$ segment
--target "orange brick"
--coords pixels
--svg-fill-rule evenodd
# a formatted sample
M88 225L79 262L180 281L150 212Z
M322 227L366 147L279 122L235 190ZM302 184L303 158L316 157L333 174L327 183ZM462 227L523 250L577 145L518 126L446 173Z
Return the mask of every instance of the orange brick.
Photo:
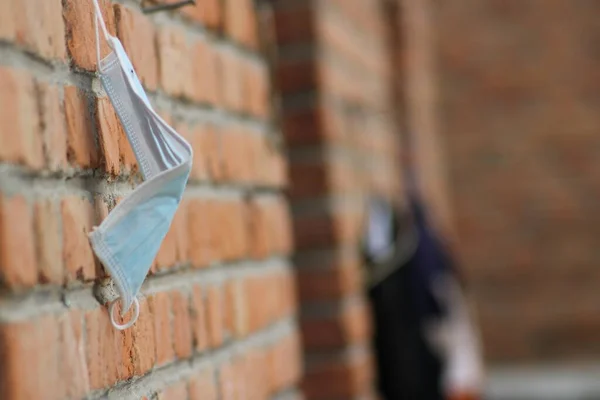
M37 282L37 270L32 213L25 199L19 196L11 197L0 197L0 280L10 288L18 288L34 286Z
M246 224L247 216L247 211L245 205L242 201L231 201L215 202L214 206L214 214L211 215L214 219L211 224L213 234L217 237L218 243L217 248L220 248L220 259L228 261L244 258L248 253L248 233Z
M269 241L271 245L270 251L275 254L279 254L286 255L291 253L293 244L292 235L292 230L291 217L287 202L282 199L278 199L269 205L269 218L268 227L271 228L267 231L272 235Z
M67 46L73 65L84 70L93 71L97 70L96 41L94 23L95 14L93 2L89 1L69 0L64 0L63 13L65 23ZM106 26L111 35L116 35L114 12L113 11L110 0L99 0L99 2ZM111 51L105 40L100 32L100 41L101 57L108 55Z
M11 1L4 1L0 3L0 38L9 41L14 41L16 36L17 22L15 16L16 12L16 8L19 4L15 2Z
M95 265L93 252L87 235L91 230L94 224L95 215L91 204L87 199L75 197L69 197L62 200L61 205L61 212L63 223L63 257L68 277L68 280L76 279L83 280L90 280L95 278Z
M271 390L270 383L270 366L267 353L264 348L252 348L246 353L244 359L245 363L242 377L245 377L245 387L248 398L264 399L270 397Z
M41 107L41 113L42 131L46 162L49 169L54 170L59 170L64 169L67 165L67 134L66 121L64 111L59 95L57 86L51 86L45 83L39 82L37 86L39 92Z
M223 159L223 179L229 182L248 182L252 167L248 165L249 157L249 143L251 140L250 135L237 127L233 127L222 133L221 138L221 152Z
M24 72L0 66L0 159L8 162L24 164L35 169L40 169L44 163L41 135L36 100L35 86L32 77Z
M192 296L192 320L195 348L199 351L207 350L209 343L208 343L207 312L203 296L202 289L198 286L194 286Z
M244 106L243 91L243 68L246 61L242 59L240 55L228 49L220 49L217 54L219 58L220 77L221 89L221 101L224 108L232 111L241 112Z
M205 155L207 160L209 175L215 181L219 181L223 179L224 175L224 167L222 145L221 135L219 130L210 124L207 128L205 135L205 148L208 149Z
M218 400L216 381L213 370L211 369L207 369L195 374L190 380L188 390L189 390L190 400Z
M111 386L119 380L119 367L121 364L121 356L120 349L118 345L118 339L120 339L120 332L113 328L109 317L107 308L100 307L96 309L86 312L85 316L87 360L90 388L92 390L105 388Z
M173 335L171 321L171 304L169 295L166 293L157 293L149 298L149 304L154 320L154 334L156 346L156 364L160 366L173 360L174 358Z
M185 359L191 356L192 352L192 330L189 311L190 307L188 298L180 292L175 291L171 293L171 299L173 319L174 347L176 356L181 359Z
M68 85L65 89L65 111L67 123L67 130L68 136L67 140L69 161L77 166L85 168L92 168L98 165L99 154L95 144L93 135L90 115L88 109L87 98L84 92L76 87Z
M217 49L203 38L199 38L193 43L192 50L192 57L193 61L192 72L194 89L192 95L192 99L198 102L216 104L220 104L220 95L221 81L220 64L221 60L218 56Z
M233 39L238 42L250 47L256 47L258 43L258 38L256 14L254 4L252 0L225 0L225 32Z
M159 78L161 86L168 94L179 97L194 98L194 85L189 84L192 79L192 63L189 55L190 51L190 46L188 45L185 33L182 29L173 27L162 27L158 32L157 37L157 41L159 60Z
M182 14L191 20L203 23L206 27L217 30L221 29L222 25L223 12L222 7L221 0L206 0L202 5L198 4L194 6L185 7L180 10Z
M188 396L187 383L185 382L179 382L173 385L172 385L158 394L158 400L187 400Z
M212 348L219 347L224 341L224 309L223 292L222 287L216 286L211 286L207 288L206 303L206 307L207 327L209 343Z
M102 157L101 161L104 165L106 172L113 175L119 175L120 171L119 137L123 134L121 124L117 116L109 99L106 97L104 98L97 98L95 103L96 109L96 124L98 128L99 141Z
M268 117L270 108L270 79L268 71L264 65L257 63L246 63L244 70L244 87L246 104L245 105L245 110L250 114L260 118L264 118Z
M210 157L216 157L212 153L218 150L211 141L209 137L210 133L207 125L195 127L191 134L191 143L194 150L193 165L191 175L192 178L198 180L207 180L209 177L209 161Z
M63 17L61 0L51 0L40 3L34 0L26 0L22 1L12 1L12 14L10 14L15 21L16 27L16 41L28 50L46 59L57 59L64 60L66 56L66 52Z
M270 387L271 391L277 392L289 387L294 386L299 380L301 375L302 369L300 341L297 334L290 334L273 345L269 352L270 370L269 378L271 378Z
M74 310L68 314L59 316L60 341L58 373L61 378L57 384L62 385L62 393L60 398L81 398L89 388L88 366L87 365L84 340L83 335L83 317L82 312L78 310Z
M248 232L249 242L250 256L256 259L262 259L267 257L270 253L270 249L271 247L268 220L267 215L269 211L267 202L266 202L255 199L248 203L248 224L249 234Z
M20 400L39 398L58 400L61 396L61 377L58 373L59 369L59 333L58 324L55 318L50 316L38 320L4 325L0 325L0 346L2 357L3 372L0 376L0 398Z
M118 36L131 60L134 67L143 85L150 90L156 90L158 82L158 69L156 49L154 39L155 33L155 29L151 21L140 12L136 11L124 6L117 4L114 8L116 20Z
M226 321L226 326L229 331L237 337L242 337L248 335L248 300L242 280L237 279L228 281L225 286Z
M203 199L193 199L188 201L187 210L189 249L190 260L195 267L207 267L215 257L217 249L212 246L214 233L212 229L210 207L210 201Z
M51 200L41 200L35 204L34 212L35 228L37 250L38 262L40 273L40 282L45 283L62 284L64 281L64 269L62 253L62 244L60 240L61 234L59 222L59 213L58 206Z
M180 263L187 262L189 258L188 215L188 202L184 199L179 206L176 212L169 230L162 244L156 259L158 267L168 267Z
M154 323L153 314L150 309L149 301L145 299L140 299L140 315L137 321L131 328L133 341L132 348L130 352L134 368L134 375L139 376L143 375L153 368L156 361L156 348Z

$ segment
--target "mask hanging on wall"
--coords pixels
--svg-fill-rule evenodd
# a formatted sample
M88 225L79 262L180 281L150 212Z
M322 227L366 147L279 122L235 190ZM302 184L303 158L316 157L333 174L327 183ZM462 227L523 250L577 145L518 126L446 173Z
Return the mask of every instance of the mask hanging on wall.
M89 234L93 250L110 274L119 292L122 316L134 305L134 314L130 321L124 324L117 323L114 317L115 299L110 306L110 315L113 326L118 329L125 329L133 325L139 315L139 304L136 297L167 233L180 202L191 170L192 149L189 143L185 140L154 111L127 55L120 41L108 32L97 0L93 0L95 9L96 51L101 82L117 114L132 147L145 181L115 207L104 221ZM112 52L101 60L99 27Z

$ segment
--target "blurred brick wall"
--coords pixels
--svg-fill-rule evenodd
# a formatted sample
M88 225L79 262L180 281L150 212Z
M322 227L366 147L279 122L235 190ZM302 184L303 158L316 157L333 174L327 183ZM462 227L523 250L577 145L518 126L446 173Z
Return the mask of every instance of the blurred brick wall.
M600 350L596 334L600 328L600 305L598 301L599 269L600 207L597 200L600 195L600 118L599 75L600 3L594 1L524 0L465 0L436 2L441 100L441 128L448 155L454 206L465 265L479 308L487 354L492 361L536 361L597 358Z
M283 130L289 153L291 187L290 191L296 247L295 260L299 288L302 341L304 348L305 373L303 387L307 399L335 399L370 398L373 394L373 373L370 346L370 326L368 309L361 281L360 260L357 248L365 197L373 192L398 199L401 184L399 170L399 141L393 113L393 94L394 72L391 68L390 32L383 2L376 0L288 0L275 2L277 34L279 49L278 85L282 94Z
M110 31L122 40L157 110L194 144L193 172L181 206L142 291L140 318L132 328L123 332L112 329L106 307L94 297L95 286L107 280L105 272L93 255L86 235L140 180L136 162L113 109L96 76L92 0L8 0L0 4L0 399L72 399L107 394L119 399L235 399L299 398L295 388L301 372L300 341L294 316L296 307L294 282L288 259L292 246L290 214L281 190L287 183L285 159L270 143L269 77L265 60L257 49L256 15L250 0L202 0L201 6L149 17L142 14L137 1L100 1Z

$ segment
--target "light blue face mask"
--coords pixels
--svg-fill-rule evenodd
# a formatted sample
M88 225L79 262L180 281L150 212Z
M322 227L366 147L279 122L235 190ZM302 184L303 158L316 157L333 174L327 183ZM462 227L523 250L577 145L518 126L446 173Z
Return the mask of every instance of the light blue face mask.
M153 110L142 86L120 41L107 32L97 0L93 0L95 8L96 39L98 64L101 82L121 122L134 152L145 181L114 208L105 220L88 235L94 251L113 279L120 295L123 316L134 304L134 316L125 324L118 324L114 317L114 307L118 299L110 304L111 323L118 329L125 329L134 324L139 314L139 305L136 297L166 234L181 200L191 169L192 151L191 146ZM106 58L100 60L100 52L98 22L112 51Z

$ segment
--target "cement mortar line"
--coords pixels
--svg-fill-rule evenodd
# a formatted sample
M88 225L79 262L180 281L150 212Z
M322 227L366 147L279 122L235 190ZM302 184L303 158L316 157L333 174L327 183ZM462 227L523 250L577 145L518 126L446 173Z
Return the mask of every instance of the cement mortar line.
M8 195L21 195L28 199L53 198L59 198L69 195L85 196L91 199L93 195L99 195L106 199L111 199L131 193L141 181L135 179L131 184L125 176L117 177L114 181L108 182L105 173L98 174L96 170L78 171L74 169L65 173L35 172L19 166L0 163L0 193ZM249 196L281 198L282 193L280 188L253 186L249 184L223 184L219 183L191 181L186 188L185 196L191 198L196 197L221 199L237 199Z
M349 259L350 260L360 259L358 247L347 243L337 243L329 246L296 250L294 251L293 262L294 268L301 270L315 271L332 269L332 266L328 265L323 265L323 263L336 262L342 263Z
M175 362L152 371L141 377L133 378L128 381L122 382L107 390L97 392L87 399L139 400L142 396L148 396L165 389L174 384L191 379L196 374L208 370L215 370L228 361L244 354L250 349L272 345L296 331L297 327L295 321L291 318L286 318L276 322L259 332L252 334L248 337L232 342L214 350L195 355L189 359Z
M72 309L93 310L116 298L116 292L109 278L105 278L93 284L73 283L70 287L54 286L39 286L26 293L12 293L4 291L0 300L0 323L12 323L32 320L47 315L62 314ZM191 285L199 285L203 287L210 285L220 285L230 279L262 276L278 272L292 274L289 261L281 257L275 256L261 261L243 261L219 264L200 269L189 266L174 269L162 275L155 275L148 277L143 285L139 296L144 297L161 292L178 290L184 293L190 293Z
M324 198L312 199L308 199L300 201L293 201L291 209L293 218L301 219L306 217L321 216L334 216L341 212L351 211L361 213L364 211L364 197L362 192L336 192L336 194L328 196Z

